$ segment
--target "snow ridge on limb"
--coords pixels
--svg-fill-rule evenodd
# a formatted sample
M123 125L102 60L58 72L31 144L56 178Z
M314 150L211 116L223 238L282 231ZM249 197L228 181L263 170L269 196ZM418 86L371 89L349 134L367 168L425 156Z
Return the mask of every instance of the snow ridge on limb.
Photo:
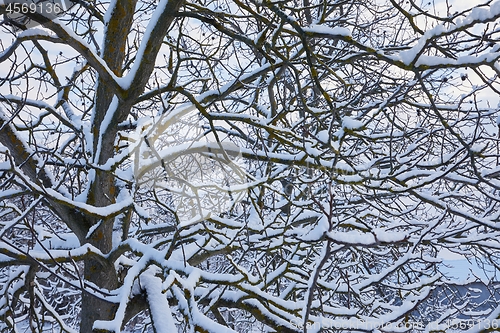
M100 77L106 81L114 90L117 96L123 96L124 89L118 84L118 76L111 70L103 59L85 41L64 25L57 19L46 23L43 25L57 34L61 41L70 46L87 60L88 63L98 72Z
M168 333L177 331L172 315L169 304L163 289L163 281L154 275L158 272L153 267L149 267L148 270L141 274L139 278L139 284L145 291L152 322L153 329L155 333Z
M185 0L161 0L154 12L143 36L136 61L127 76L120 80L122 87L127 90L129 98L134 99L138 97L144 91L144 87L149 79L155 65L155 62L163 40L175 17L174 14L178 12L179 8L184 4Z
M7 49L3 50L0 54L0 62L3 62L9 58L14 52L24 41L31 40L45 40L50 41L54 43L63 43L63 41L57 37L57 35L48 30L44 29L36 28L38 29L33 29L27 30L19 34L13 44L10 45Z

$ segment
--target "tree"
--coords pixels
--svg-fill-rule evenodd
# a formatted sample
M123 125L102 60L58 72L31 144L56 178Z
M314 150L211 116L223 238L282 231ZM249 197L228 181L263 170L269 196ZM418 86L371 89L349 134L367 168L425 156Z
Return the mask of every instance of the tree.
M152 331L247 332L253 331L302 332L345 328L370 332L378 325L400 325L413 320L445 329L447 320L457 318L467 307L463 296L451 302L426 303L455 282L443 272L440 257L450 251L479 262L494 273L499 269L499 151L498 100L500 2L487 1L471 8L449 0L436 4L394 0L279 1L221 0L97 1L75 1L65 14L51 21L39 13L26 13L27 20L4 15L2 40L0 92L0 154L1 289L0 315L7 330L17 331L27 325L35 333L51 327L70 332L116 332L138 328ZM499 306L485 316L491 321L498 315ZM475 321L485 314L471 313ZM427 304L442 304L432 310Z

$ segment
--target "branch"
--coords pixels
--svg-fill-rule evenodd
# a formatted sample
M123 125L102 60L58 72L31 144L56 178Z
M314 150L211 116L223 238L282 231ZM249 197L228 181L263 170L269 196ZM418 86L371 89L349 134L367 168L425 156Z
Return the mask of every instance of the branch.
M52 40L55 42L67 44L85 58L90 65L98 72L99 76L102 80L106 81L108 85L112 87L116 95L122 98L125 96L125 90L120 86L118 77L108 66L105 61L90 48L85 41L78 36L72 31L61 25L58 20L55 20L44 23L45 27L55 32L60 39ZM31 30L28 30L22 34L29 34Z
M19 136L6 116L0 108L0 143L7 148L14 159L15 163L30 180L38 187L50 189L53 187L52 181L42 164L35 156L35 152L31 151L25 141ZM80 240L84 240L88 229L86 225L84 216L74 208L63 205L48 197L49 208L64 221L69 228L75 233Z

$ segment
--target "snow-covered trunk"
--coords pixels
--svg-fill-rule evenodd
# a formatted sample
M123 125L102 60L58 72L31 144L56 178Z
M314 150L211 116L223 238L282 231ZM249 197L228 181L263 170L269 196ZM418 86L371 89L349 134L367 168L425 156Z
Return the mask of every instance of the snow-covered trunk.
M97 320L109 320L113 319L116 309L116 305L98 298L87 293L83 293L82 298L81 325L80 332L92 332L93 323ZM93 283L99 287L106 290L112 290L118 287L118 280L117 273L113 264L107 261L90 258L84 261L84 276L85 280ZM103 207L115 203L118 190L112 173L101 171L97 171L87 200L89 204L99 207ZM93 226L89 232L86 241L96 247L103 253L109 253L113 246L113 228L115 217L111 217L103 219L92 219L91 225ZM109 147L114 148L113 141L106 143L107 148L102 150L103 154L100 156L111 153ZM108 135L113 138L116 133L116 126L112 126L114 127L109 129ZM125 214L130 218L131 214Z
M84 292L82 296L82 303L80 332L92 332L93 323L97 320L109 320L113 319L116 309L116 304L108 302ZM114 265L106 261L90 258L84 261L84 276L85 280L90 282L105 290L112 290L118 287L118 277ZM115 181L110 173L100 172L96 176L88 200L93 205L100 207L108 205L115 202L116 194ZM109 253L112 248L114 216L103 220L99 219L92 221L93 226L99 225L90 231L87 238L87 242L99 249L103 253Z
M81 323L80 332L92 332L93 323L97 320L112 320L115 310L115 305L90 295L84 292L82 296L82 302ZM87 200L87 203L97 207L103 207L115 203L118 191L112 173L104 171L97 171L92 182ZM91 258L84 261L84 276L85 280L93 283L102 289L113 290L118 286L118 281L117 274L113 265L104 261ZM91 228L88 233L85 242L89 243L97 248L103 253L109 253L112 248L114 216L102 219L93 218L89 217ZM112 153L114 145L114 139L107 142L101 137L103 149L101 149L97 163L102 163L103 159L112 157ZM116 136L116 125L110 125L108 128L108 138Z
M143 92L153 70L156 57L162 45L162 41L174 19L174 15L182 4L184 0L165 0L158 7L155 22L149 26L147 36L142 42L141 51L142 56L137 57L132 70L128 73L130 86L120 92L115 90L115 86L111 84L104 79L100 79L96 88L95 103L91 128L93 142L91 146L94 165L105 165L116 153L116 140L119 124L126 120L137 97ZM115 75L122 76L123 66L127 51L127 39L135 10L136 0L119 0L112 1L105 16L106 24L102 54L102 58ZM103 207L115 203L121 191L117 186L113 172L97 168L93 176L87 198L87 203L97 207ZM116 305L87 294L82 297L81 323L80 332L92 332L93 326L96 320L112 320L116 310ZM118 278L113 264L92 259L87 259L84 263L85 279L103 289L111 290L118 287ZM112 248L114 217L109 217L102 219L94 219L90 224L90 231L85 241L95 246L103 253L109 253ZM130 219L131 214L124 214L121 221L124 226L129 224L123 219Z
M100 78L96 87L95 104L91 128L93 143L91 147L94 163L100 165L104 164L115 155L115 141L119 123L127 118L131 108L131 104L119 100L112 85L104 79ZM102 52L102 58L113 72L118 76L122 76L122 68L126 52L128 35L132 21L135 8L136 0L119 0L111 2L106 17L107 21ZM116 180L112 172L97 169L91 182L86 202L97 207L103 207L115 203L119 190L116 185ZM81 321L80 332L92 332L95 320L112 320L116 310L116 304L108 302L84 292L82 296ZM118 287L118 277L113 264L105 261L92 258L84 261L84 279L105 290L112 290ZM109 253L112 249L114 216L102 219L89 218L91 227L85 241L96 247L103 253Z

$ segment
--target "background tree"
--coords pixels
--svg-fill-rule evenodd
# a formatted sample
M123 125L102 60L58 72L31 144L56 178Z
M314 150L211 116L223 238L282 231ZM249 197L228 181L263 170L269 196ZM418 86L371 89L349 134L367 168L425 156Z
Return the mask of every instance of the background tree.
M332 331L342 327L371 332L377 325L421 321L429 328L446 329L447 321L467 312L473 318L496 319L500 310L494 301L487 314L472 311L477 306L460 295L443 304L436 295L457 283L442 271L441 256L450 251L478 261L494 274L498 271L499 228L499 158L497 118L500 2L485 1L477 6L449 1L436 4L407 1L250 1L119 0L76 2L64 16L30 29L4 15L0 83L1 203L1 288L0 315L8 331L29 327L35 333L51 327L70 332L138 330L221 332L272 330L280 332Z

